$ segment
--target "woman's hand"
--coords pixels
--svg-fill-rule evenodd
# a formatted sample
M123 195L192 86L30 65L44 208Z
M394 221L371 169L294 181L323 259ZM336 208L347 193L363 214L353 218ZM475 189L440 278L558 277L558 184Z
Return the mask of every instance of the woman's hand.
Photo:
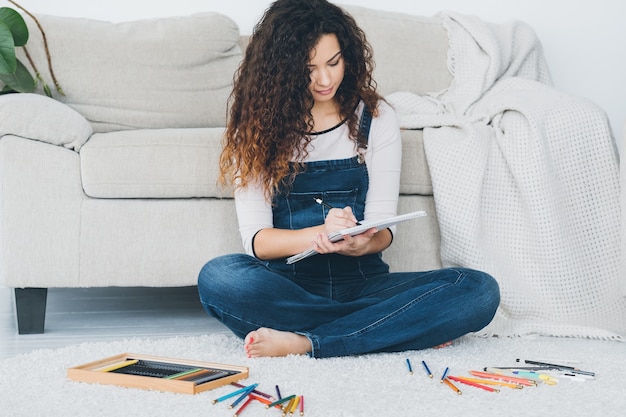
M351 207L348 206L342 209L336 208L330 209L325 219L324 226L326 234L330 234L334 232L342 230L353 227L357 225L357 220L352 211Z
M316 251L321 254L332 253L337 253L350 256L358 256L370 253L370 242L372 238L377 232L377 228L372 228L361 234L354 236L345 235L343 240L333 243L328 238L328 234L356 226L357 220L349 206L342 209L335 208L330 210L325 220L324 227L325 233L317 233L313 242L313 246Z
M331 242L328 238L327 234L323 233L317 233L313 243L314 248L319 254L336 253L349 256L359 256L371 253L377 252L377 250L372 250L371 247L372 239L376 234L378 230L374 227L360 234L353 236L345 235L343 240L336 242Z

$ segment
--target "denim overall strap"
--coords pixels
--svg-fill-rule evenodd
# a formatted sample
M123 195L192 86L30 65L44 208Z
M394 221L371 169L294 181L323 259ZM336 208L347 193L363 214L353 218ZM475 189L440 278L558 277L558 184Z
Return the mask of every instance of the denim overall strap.
M372 115L371 112L367 106L364 106L361 117L360 122L359 130L363 137L367 141L369 137L369 133L371 128Z

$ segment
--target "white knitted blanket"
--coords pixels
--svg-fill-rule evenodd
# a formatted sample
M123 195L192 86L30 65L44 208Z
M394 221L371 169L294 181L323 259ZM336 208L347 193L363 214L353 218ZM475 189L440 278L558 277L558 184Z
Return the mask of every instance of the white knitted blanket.
M603 111L588 101L560 93L552 87L540 44L531 28L519 22L498 25L485 23L478 18L445 12L441 16L450 38L449 66L455 80L446 91L427 96L419 96L406 92L393 93L386 98L396 108L402 128L424 128L424 144L431 175L442 240L441 255L444 266L456 265L479 269L492 274L500 284L501 304L494 321L480 333L487 335L521 335L537 333L543 335L626 339L626 301L620 281L626 279L620 269L620 219L618 158L611 131Z

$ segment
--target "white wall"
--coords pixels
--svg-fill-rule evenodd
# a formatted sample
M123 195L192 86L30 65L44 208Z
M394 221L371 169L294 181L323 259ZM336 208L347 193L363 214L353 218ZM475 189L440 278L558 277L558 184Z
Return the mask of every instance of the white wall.
M626 11L626 2L619 0L434 0L411 2L402 0L335 0L340 4L351 4L386 10L399 11L419 15L432 15L442 10L451 10L476 15L486 20L498 23L513 19L523 20L533 26L544 46L545 54L556 87L566 93L587 98L596 103L606 111L613 127L618 144L622 143L622 128L626 117L626 26L623 22ZM218 11L228 15L238 23L243 34L251 32L254 24L271 2L270 0L186 0L164 1L129 0L109 0L101 2L78 0L16 0L32 12L67 16L88 17L102 20L119 21L174 15L182 15L203 11ZM10 5L6 0L0 0L0 5Z

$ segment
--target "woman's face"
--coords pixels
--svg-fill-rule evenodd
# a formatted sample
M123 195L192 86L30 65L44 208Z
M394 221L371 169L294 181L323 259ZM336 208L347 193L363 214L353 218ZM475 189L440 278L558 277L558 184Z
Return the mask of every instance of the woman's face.
M322 36L314 48L310 51L308 67L310 71L310 90L316 104L321 104L333 100L338 89L344 77L345 65L337 37L333 34L327 34Z

